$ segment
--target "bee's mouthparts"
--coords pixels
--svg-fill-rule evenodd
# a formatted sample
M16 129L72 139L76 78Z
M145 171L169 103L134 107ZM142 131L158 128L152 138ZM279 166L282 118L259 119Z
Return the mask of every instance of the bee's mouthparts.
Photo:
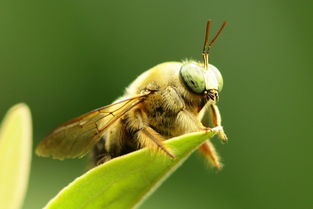
M206 93L207 98L213 100L214 101L218 101L219 98L218 91L214 89L210 89L212 90L208 90Z

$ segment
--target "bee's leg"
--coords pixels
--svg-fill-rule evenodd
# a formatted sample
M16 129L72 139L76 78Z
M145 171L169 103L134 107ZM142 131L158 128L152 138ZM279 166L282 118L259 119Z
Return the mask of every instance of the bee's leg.
M210 163L211 164L218 169L221 169L223 165L222 164L220 161L220 158L218 154L215 149L214 145L208 140L200 146L199 150L207 159Z
M212 122L214 126L221 126L221 116L218 108L217 105L213 104L210 105L210 110ZM227 142L228 139L223 129L221 129L218 131L218 135L220 139L224 142Z
M175 158L175 157L164 145L162 136L158 133L152 128L147 125L148 123L147 118L144 112L139 109L134 112L135 120L132 121L132 125L133 127L137 126L137 129L136 136L141 147L146 147L154 149L159 149L161 150L171 158Z
M106 151L105 147L106 139L105 137L102 137L100 141L94 146L92 151L91 154L91 162L89 167L91 168L99 165L105 162L110 160L112 158L110 154Z
M200 115L199 115L203 125L207 127L209 126L211 121L211 125L216 126L221 126L221 118L220 113L216 105L212 105L208 104L209 105L205 106L203 110L201 110ZM220 158L213 144L209 140L200 146L199 150L207 159L210 164L215 167L219 169L222 168L222 163L220 162ZM218 133L219 137L224 141L228 140L227 139L227 138L222 128Z
M124 140L124 139L128 137L125 136L125 126L120 120L116 122L115 122L114 126L112 126L107 129L107 133L105 135L105 141L104 148L109 155L113 158L120 156L120 155L125 154L123 151L125 145Z

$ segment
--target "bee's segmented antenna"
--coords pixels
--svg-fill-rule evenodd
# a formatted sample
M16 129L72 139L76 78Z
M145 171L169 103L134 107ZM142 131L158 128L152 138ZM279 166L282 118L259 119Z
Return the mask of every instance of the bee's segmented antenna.
M209 55L210 49L211 47L226 25L227 23L227 21L224 21L224 22L216 34L210 42L210 44L208 40L209 38L209 34L210 30L211 20L208 20L207 24L206 31L205 39L203 47L202 54L204 61L204 68L207 69L208 69L209 59Z
M206 28L206 33L203 47L202 54L204 61L204 68L207 69L208 69L208 58L210 45L208 43L210 28L211 20L208 20Z
M209 47L211 47L215 41L222 31L226 25L227 23L227 21L224 21L222 25L214 37L211 41L209 45Z

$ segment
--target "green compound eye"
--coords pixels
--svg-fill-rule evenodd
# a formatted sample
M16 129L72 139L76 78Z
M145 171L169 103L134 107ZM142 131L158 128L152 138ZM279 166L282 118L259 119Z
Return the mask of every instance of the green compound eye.
M218 85L218 89L220 93L223 87L223 78L219 70L214 66L210 64L210 68L214 73L215 75L216 80L217 78Z
M203 73L203 69L197 65L192 63L187 63L189 64L185 64L181 67L180 72L181 77L187 87L195 93L199 94L204 92L206 88L205 78L204 77Z

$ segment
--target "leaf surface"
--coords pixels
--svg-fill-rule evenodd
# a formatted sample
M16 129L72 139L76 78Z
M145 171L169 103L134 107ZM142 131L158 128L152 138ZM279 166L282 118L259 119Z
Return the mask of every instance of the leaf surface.
M187 159L190 154L194 151L204 142L215 134L218 128L214 128L212 132L198 132L185 135L165 141L166 146L175 156L174 160L160 152L153 152L147 149L142 149L120 157L118 157L89 171L75 180L66 187L55 197L51 200L45 208L50 209L115 209L124 209L136 207L150 194L174 171Z
M17 209L21 207L23 202L27 187L30 168L32 148L32 126L30 110L25 104L17 104L8 111L1 125L0 132L0 200L1 208L10 209Z

